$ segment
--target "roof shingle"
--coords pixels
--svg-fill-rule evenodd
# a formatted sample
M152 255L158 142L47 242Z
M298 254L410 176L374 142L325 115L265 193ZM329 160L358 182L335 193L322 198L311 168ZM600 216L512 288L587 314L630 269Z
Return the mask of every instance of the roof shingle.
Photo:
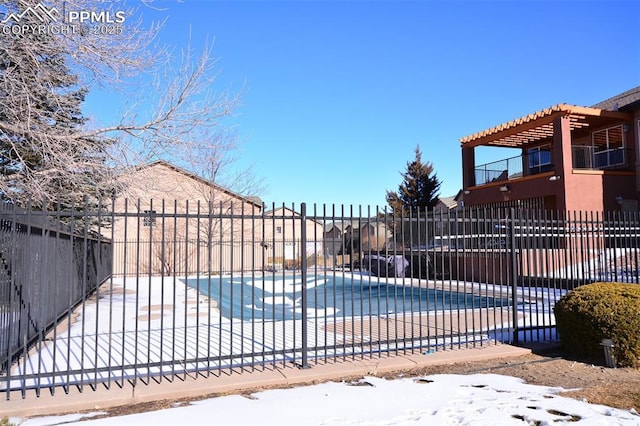
M640 102L640 86L634 88L619 94L593 105L593 108L604 109L604 110L615 111L626 107L630 105L635 103Z

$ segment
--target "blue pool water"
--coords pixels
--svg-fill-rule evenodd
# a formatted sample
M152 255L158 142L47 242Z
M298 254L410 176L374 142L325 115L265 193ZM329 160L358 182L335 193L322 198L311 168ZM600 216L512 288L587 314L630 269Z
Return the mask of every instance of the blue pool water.
M509 302L507 298L495 298L429 288L416 288L406 285L374 281L370 281L369 277L317 276L309 276L307 288L307 318L324 317L328 318L367 315L380 315L404 312L419 312L441 310L507 306ZM223 317L248 321L253 319L268 320L279 320L300 319L302 315L302 280L299 276L235 277L212 277L187 280L187 285L216 300Z

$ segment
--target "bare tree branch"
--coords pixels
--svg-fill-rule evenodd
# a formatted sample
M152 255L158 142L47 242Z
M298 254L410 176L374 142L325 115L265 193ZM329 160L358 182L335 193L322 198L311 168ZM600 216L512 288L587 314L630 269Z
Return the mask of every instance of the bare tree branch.
M223 121L239 107L242 92L216 91L218 74L210 43L198 54L188 45L176 59L170 53L170 48L158 44L158 36L165 22L145 24L139 8L125 7L123 2L104 2L100 0L47 1L59 11L78 10L108 12L113 16L124 11L127 21L118 25L117 33L91 31L89 26L80 24L79 30L56 33L35 31L20 33L0 31L0 191L4 197L14 199L37 198L55 200L62 192L72 200L87 194L87 187L93 196L103 196L115 188L117 175L133 165L159 158L174 158L190 163L193 168L212 172L211 181L216 182L221 172L231 164L230 153L237 146L231 142ZM127 108L111 123L85 119L80 108L85 96L93 88L112 91L129 100ZM8 2L8 10L16 13L41 6L36 0L13 0ZM245 180L243 191L257 187L248 170L240 173L232 184ZM35 17L25 13L25 21L36 21ZM141 8L157 7L149 0ZM142 82L143 87L131 86L132 81ZM61 25L50 20L47 25Z

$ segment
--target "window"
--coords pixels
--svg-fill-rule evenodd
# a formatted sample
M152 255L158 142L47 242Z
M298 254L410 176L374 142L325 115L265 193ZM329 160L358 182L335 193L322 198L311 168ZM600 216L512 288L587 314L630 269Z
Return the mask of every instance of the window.
M156 216L157 214L155 210L145 210L144 213L143 226L148 227L156 224L157 217Z
M542 173L551 169L551 153L550 148L547 144L546 146L535 147L528 150L529 168L530 174Z
M623 125L617 126L597 131L592 133L593 159L593 166L598 169L623 164L625 163L624 152L624 146Z

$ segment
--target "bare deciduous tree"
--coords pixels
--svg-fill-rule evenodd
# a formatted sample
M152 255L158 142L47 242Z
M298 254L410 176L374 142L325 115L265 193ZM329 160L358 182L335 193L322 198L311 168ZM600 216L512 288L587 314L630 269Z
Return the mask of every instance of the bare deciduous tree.
M228 91L216 92L216 63L209 44L197 55L187 46L176 59L169 54L169 49L158 45L157 40L162 24L144 24L137 9L127 9L119 33L95 32L82 24L73 31L59 32L29 30L28 23L42 27L41 15L25 14L21 16L22 32L13 31L10 19L1 24L0 41L0 194L16 202L32 199L57 200L65 193L70 204L86 194L95 198L110 194L116 184L115 176L130 166L155 158L170 156L175 159L199 158L193 153L200 149L227 150L234 146L217 146L224 138L215 138L226 133L221 121L239 107L240 95ZM126 109L112 122L94 122L83 116L81 106L87 92L95 87L116 92L129 101ZM60 15L71 10L110 12L113 16L124 7L122 2L105 2L98 0L47 1ZM8 13L21 14L29 8L43 7L36 0L11 0L6 5ZM60 20L46 18L45 26L63 25ZM142 87L130 84L132 75ZM214 164L218 174L223 164Z
M238 240L241 236L239 226L232 234L229 220L224 220L220 217L227 215L255 214L251 206L238 200L238 198L225 192L226 188L237 194L247 196L256 195L263 191L262 181L256 178L249 169L238 171L236 167L237 160L236 153L238 149L238 134L234 131L221 131L202 139L208 142L194 146L187 161L188 167L205 180L202 184L195 187L204 202L202 206L203 211L209 214L209 220L200 224L199 229L203 242L216 241L221 235ZM254 201L258 202L257 197Z

